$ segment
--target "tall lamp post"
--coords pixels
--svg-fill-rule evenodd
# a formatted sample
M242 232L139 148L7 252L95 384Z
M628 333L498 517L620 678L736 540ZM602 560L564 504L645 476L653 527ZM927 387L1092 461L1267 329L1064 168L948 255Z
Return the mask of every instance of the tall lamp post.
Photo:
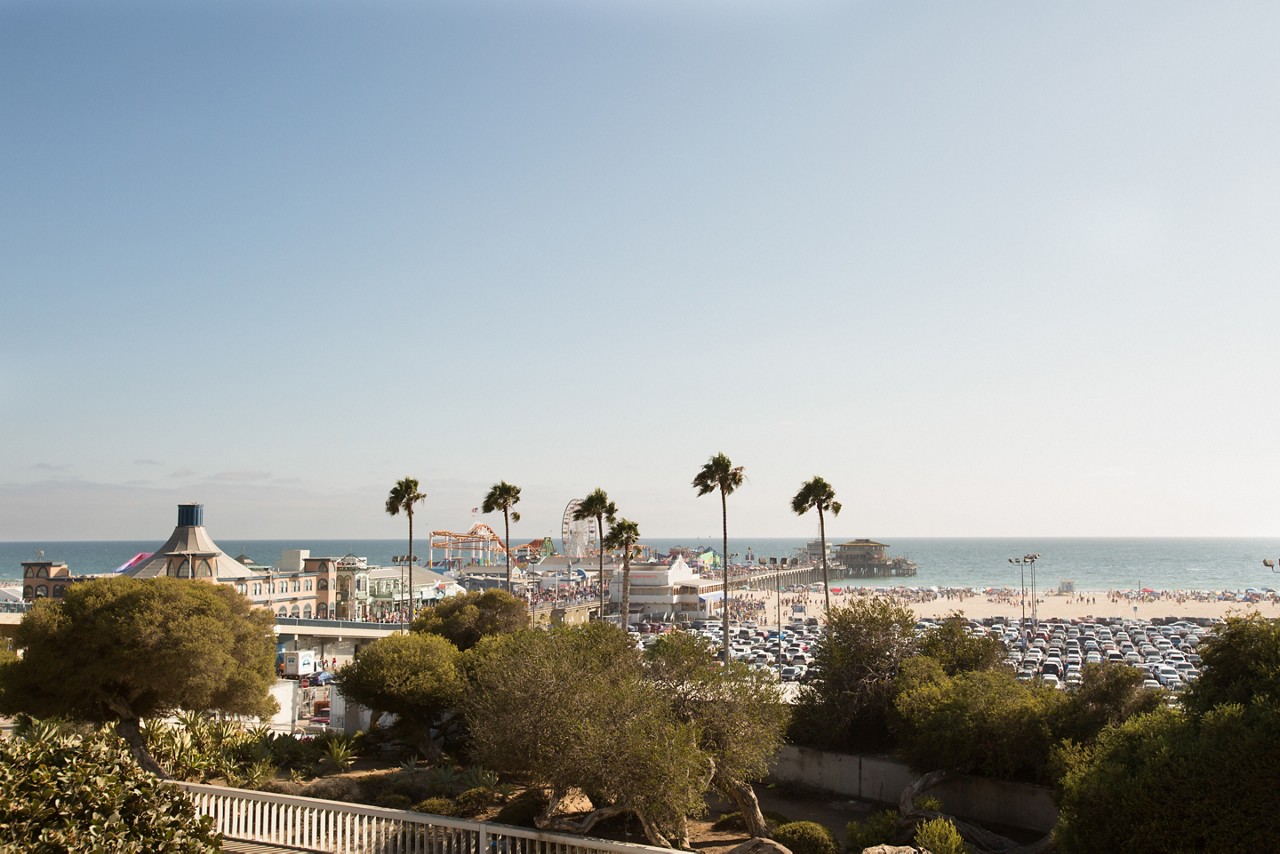
M1026 593L1025 566L1024 560L1021 556L1017 558L1008 558L1009 564L1016 564L1020 566L1021 585L1020 592L1021 614L1021 621L1024 625L1026 618L1025 597ZM1025 631L1025 626L1020 627Z
M410 555L392 557L393 563L401 567L401 584L404 585L405 574L405 570L408 569L410 579L412 576L411 569L412 565L416 560L416 556ZM405 610L401 610L400 614L401 618L402 630L404 630L408 621L413 615L412 611L414 604L414 591L409 588L404 605Z

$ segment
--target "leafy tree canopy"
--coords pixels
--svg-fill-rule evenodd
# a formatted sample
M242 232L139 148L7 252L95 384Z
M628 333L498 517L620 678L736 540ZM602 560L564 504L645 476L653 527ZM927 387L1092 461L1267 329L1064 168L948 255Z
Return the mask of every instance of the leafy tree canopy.
M37 725L0 741L0 834L4 849L46 853L79 851L146 852L203 852L221 849L220 835L214 832L212 819L198 816L190 800L177 787L162 782L136 765L118 738L101 731L88 735L60 734L55 727Z
M928 631L918 642L919 653L937 661L947 675L954 676L962 672L999 669L1005 668L1005 647L1001 640L990 635L974 636L968 631L969 621L959 612L946 618L935 628Z
M485 636L515 632L529 626L528 605L503 590L490 589L482 592L475 591L445 599L421 612L411 625L412 632L440 635L463 652L473 647Z
M363 648L353 661L339 670L334 679L343 695L373 710L397 715L396 729L425 753L433 756L437 751L431 738L432 728L454 709L462 695L465 682L459 669L460 652L447 639L433 634L411 633L382 638Z
M69 586L64 599L38 601L17 628L16 643L24 657L0 668L0 711L99 723L114 722L144 768L163 776L164 772L146 752L139 729L139 719L166 715L181 709L267 717L278 708L268 691L275 678L274 615L263 609L254 609L248 599L227 586L188 579L115 577Z
M826 629L814 657L820 676L808 684L801 693L795 710L794 734L799 742L842 750L880 749L891 743L890 725L893 715L894 681L903 663L916 653L915 617L911 610L884 598L856 599L847 607L832 608Z
M1280 704L1280 622L1266 619L1256 613L1243 617L1231 617L1209 638L1196 648L1202 659L1201 674L1184 695L1183 707L1195 714L1205 714L1215 706L1225 703L1249 704L1258 699Z
M487 638L465 656L471 684L464 702L475 759L488 767L525 774L551 789L552 796L538 826L585 831L600 819L626 811L637 815L654 845L687 842L686 816L700 813L712 766L699 747L697 726L674 718L668 702L655 685L644 678L638 653L621 630L604 622L542 631L533 630ZM569 825L553 817L561 800L575 786L587 793L596 809L581 825Z

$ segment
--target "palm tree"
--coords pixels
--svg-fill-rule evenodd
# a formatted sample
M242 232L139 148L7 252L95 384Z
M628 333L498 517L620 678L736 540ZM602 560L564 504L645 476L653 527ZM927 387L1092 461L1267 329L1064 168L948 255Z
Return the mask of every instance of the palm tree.
M727 535L727 496L744 483L744 470L742 466L735 467L725 454L719 452L707 462L693 480L692 485L700 496L719 490L722 501L722 521L723 543L722 561L723 573L723 655L726 666L730 663L729 616L729 577Z
M511 509L520 501L520 487L502 481L497 484L493 485L485 497L482 506L482 512L487 514L501 510L504 516L506 563L506 588L508 593L512 594L512 585L510 539L509 534L511 521L520 521L520 514Z
M826 548L824 512L830 512L834 517L840 514L841 504L835 500L835 493L830 484L821 477L816 476L804 484L792 500L791 507L796 514L802 515L811 509L817 509L819 517L825 604L825 612L829 617L830 603L827 552Z
M413 566L414 559L413 540L413 527L414 505L423 501L427 496L419 490L419 483L417 479L406 477L395 484L387 498L385 508L388 515L395 516L404 511L408 518L409 533L408 542L408 570L410 619L414 605Z
M598 581L600 588L600 618L604 619L606 612L605 592L603 580L604 537L605 539L604 524L606 520L613 526L617 511L616 505L610 500L603 489L598 488L581 500L572 517L578 521L592 519L596 520L599 549L599 560Z
M631 559L637 551L637 545L640 535L637 523L624 518L612 523L609 534L602 540L602 550L623 550L623 564L620 608L621 626L624 632L628 630L629 606L629 579Z

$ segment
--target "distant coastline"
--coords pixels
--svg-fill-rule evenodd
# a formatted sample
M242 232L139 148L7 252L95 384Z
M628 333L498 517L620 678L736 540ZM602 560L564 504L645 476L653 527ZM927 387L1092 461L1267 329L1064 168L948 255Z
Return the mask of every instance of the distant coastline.
M1249 588L1280 588L1280 576L1265 569L1260 562L1267 557L1280 557L1280 538L877 538L889 544L889 554L908 557L919 565L919 575L910 579L855 580L851 586L896 586L907 580L909 586L984 589L1021 587L1023 573L1007 559L1030 551L1041 554L1035 573L1038 590L1043 594L1058 590L1060 582L1071 581L1077 591L1141 590L1243 591ZM34 559L37 548L43 550L46 560L66 561L75 574L110 572L138 553L155 550L164 539L158 536L155 540L0 542L0 579L20 580L22 561ZM404 539L244 540L218 535L219 545L232 557L243 552L261 563L275 563L284 549L303 548L318 556L362 555L374 563L392 565L391 557L404 553ZM729 538L729 550L740 562L749 549L757 559L792 557L810 538ZM676 546L720 549L718 538L646 539L642 541L662 552ZM416 550L425 564L427 551L419 546ZM844 537L829 537L828 544L846 541ZM833 586L841 581L837 570L832 574Z

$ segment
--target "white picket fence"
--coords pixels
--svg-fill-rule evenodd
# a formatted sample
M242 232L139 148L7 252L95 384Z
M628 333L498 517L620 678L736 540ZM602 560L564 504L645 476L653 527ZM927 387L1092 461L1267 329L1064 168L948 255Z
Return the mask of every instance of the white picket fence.
M471 821L386 808L191 783L178 782L194 802L198 813L214 818L216 830L229 839L335 854L597 854L672 854L668 849L551 833L492 823Z

